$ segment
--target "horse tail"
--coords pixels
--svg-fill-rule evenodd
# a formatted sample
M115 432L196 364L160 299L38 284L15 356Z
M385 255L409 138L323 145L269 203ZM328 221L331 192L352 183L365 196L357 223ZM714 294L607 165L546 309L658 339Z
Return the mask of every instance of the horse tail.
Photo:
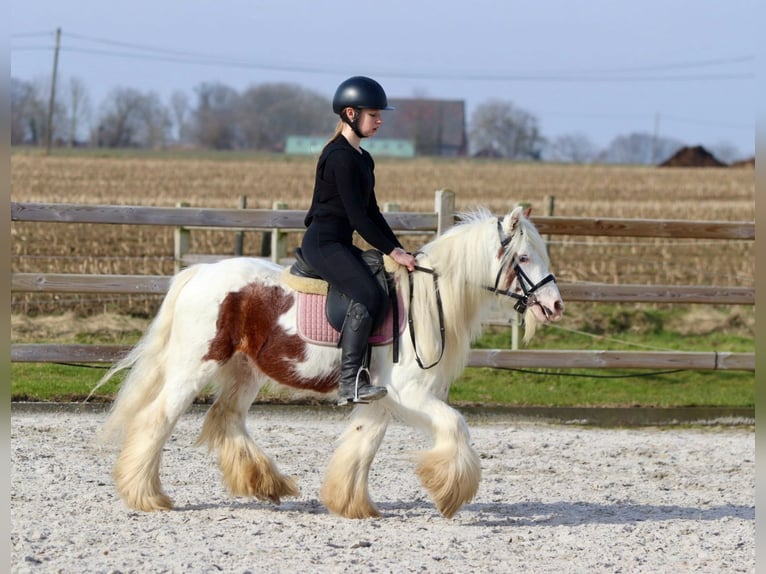
M197 273L199 266L191 266L178 273L172 280L168 291L160 307L156 316L143 336L127 355L112 366L91 392L89 397L99 388L119 372L130 369L121 385L101 434L101 440L114 439L121 434L135 415L157 397L162 388L166 372L164 359L174 319L176 303L182 291Z

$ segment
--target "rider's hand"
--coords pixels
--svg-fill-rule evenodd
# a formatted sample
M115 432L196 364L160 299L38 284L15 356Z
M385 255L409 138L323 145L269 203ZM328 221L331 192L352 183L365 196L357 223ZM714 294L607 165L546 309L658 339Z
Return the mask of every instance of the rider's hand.
M408 268L409 271L414 271L416 263L416 258L411 254L405 251L402 248L396 247L389 255L395 262Z

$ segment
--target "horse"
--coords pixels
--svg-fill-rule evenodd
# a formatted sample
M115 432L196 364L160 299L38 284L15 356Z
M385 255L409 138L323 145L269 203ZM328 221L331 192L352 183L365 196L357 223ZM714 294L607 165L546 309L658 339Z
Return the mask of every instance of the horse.
M138 343L106 373L96 388L121 371L127 371L102 430L102 438L117 439L120 450L112 472L117 491L127 506L140 511L171 510L174 504L161 486L160 469L163 447L178 420L204 388L212 386L216 397L206 414L196 443L216 452L222 478L230 494L279 504L282 498L300 494L295 479L284 474L247 431L246 416L259 391L267 381L327 395L338 387L340 349L309 343L296 332L296 291L284 283L284 267L263 258L236 257L187 267L175 275L154 319ZM320 501L331 513L354 520L381 516L368 491L368 475L375 455L392 419L424 430L434 439L431 448L418 453L416 472L439 512L448 519L476 495L481 477L480 457L470 443L469 429L463 416L446 402L450 385L464 370L472 343L481 333L483 320L497 298L509 298L525 320L524 340L531 338L536 325L560 319L564 306L549 263L545 244L523 207L516 207L500 218L483 207L459 215L456 224L417 251L418 269L412 273L390 261L411 335L401 337L395 363L391 345L371 347L372 382L389 390L383 400L350 406L349 422L331 456L320 491Z

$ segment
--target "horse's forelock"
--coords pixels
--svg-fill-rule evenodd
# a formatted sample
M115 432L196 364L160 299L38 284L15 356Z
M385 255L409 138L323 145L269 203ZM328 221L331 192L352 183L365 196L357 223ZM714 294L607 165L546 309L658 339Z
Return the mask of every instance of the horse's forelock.
M529 245L531 249L535 251L542 259L549 266L549 259L545 242L532 222L527 217L523 216L519 218L519 222L521 233L514 235L514 238L511 242L511 250L515 251L520 246L522 242L526 241Z

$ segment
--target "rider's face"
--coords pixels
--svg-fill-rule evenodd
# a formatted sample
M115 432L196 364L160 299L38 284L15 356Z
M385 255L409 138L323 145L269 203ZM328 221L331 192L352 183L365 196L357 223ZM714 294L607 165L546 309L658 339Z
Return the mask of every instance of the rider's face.
M373 137L383 122L382 111L378 109L363 109L359 111L360 117L357 125L360 132L367 137Z

